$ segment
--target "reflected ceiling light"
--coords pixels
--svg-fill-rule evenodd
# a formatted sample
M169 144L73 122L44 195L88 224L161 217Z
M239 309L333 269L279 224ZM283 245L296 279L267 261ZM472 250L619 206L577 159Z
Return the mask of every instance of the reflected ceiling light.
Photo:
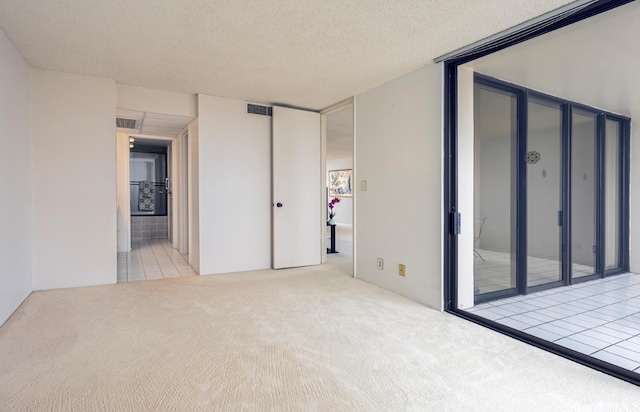
M132 148L134 148L134 144L132 143L130 143L129 147Z
M129 139L130 143L131 143L135 142L135 138L134 137L130 137Z

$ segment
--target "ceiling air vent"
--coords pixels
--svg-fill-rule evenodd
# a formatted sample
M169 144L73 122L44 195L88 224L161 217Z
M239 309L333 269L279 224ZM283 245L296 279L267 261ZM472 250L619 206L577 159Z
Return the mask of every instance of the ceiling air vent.
M137 121L136 119L130 119L117 117L116 120L116 125L118 128L133 129L135 130Z
M254 114L266 116L272 116L272 107L252 104L247 104L247 113L250 114Z

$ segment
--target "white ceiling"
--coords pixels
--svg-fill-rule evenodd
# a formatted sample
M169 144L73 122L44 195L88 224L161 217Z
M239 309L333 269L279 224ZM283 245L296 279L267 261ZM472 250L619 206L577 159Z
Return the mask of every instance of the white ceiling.
M202 93L266 103L284 104L318 110L425 65L438 56L515 25L570 2L565 0L451 0L446 2L433 0L258 0L254 1L218 0L1 0L0 5L0 27L32 67L114 79L119 83L187 93Z
M553 95L626 116L640 115L640 89L638 81L640 70L640 49L637 44L640 37L640 3L633 2L613 10L504 50L484 57L468 64L476 71Z

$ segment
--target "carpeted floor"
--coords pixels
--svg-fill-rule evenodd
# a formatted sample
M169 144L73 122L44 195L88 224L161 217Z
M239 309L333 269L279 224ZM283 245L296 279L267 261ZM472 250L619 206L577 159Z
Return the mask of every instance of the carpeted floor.
M202 277L192 277L33 293L0 330L0 410L41 411L240 411L612 411L639 410L640 390L634 386L465 321L428 308L364 282L349 277L329 266Z

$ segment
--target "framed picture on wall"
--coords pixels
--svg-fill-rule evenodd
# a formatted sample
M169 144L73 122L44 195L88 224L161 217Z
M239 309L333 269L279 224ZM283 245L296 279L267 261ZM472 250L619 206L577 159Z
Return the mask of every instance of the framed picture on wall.
M341 170L333 170L329 171L329 197L352 197L352 169L345 169Z

